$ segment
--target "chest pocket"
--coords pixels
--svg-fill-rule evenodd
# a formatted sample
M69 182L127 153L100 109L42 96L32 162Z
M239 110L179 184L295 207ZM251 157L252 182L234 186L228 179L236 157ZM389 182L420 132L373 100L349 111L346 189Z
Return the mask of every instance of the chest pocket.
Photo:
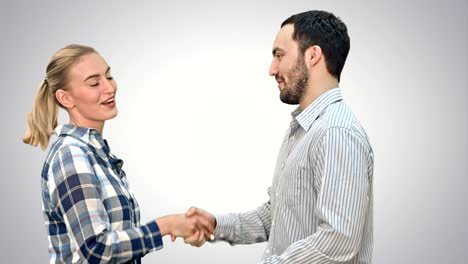
M276 188L277 202L290 206L296 206L302 204L307 201L310 197L313 186L312 174L304 160L299 160L294 163L285 165L279 178Z
M107 214L112 227L115 230L120 230L124 228L128 228L128 226L122 226L126 223L131 223L132 217L132 204L126 196L121 193L117 193L117 195L108 197L102 201L106 209Z

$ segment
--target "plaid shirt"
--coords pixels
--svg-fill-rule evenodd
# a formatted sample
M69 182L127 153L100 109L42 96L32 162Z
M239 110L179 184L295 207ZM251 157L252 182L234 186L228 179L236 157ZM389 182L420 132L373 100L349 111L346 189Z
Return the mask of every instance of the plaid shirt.
M125 174L122 169L123 161L117 158L111 153L108 145L97 130L67 125L57 127L56 132L59 137L49 150L42 172L43 214L48 233L50 263L141 263L141 257L150 252L162 248L162 239L156 222L152 221L145 225L139 225L140 218L138 205L130 190Z

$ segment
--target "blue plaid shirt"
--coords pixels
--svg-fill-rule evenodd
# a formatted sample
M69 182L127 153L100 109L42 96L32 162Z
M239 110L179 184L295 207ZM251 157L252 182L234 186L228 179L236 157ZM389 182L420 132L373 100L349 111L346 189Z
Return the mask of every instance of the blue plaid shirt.
M129 187L125 174L122 169L123 161L112 154L107 143L97 130L67 125L57 127L56 132L59 137L49 150L42 172L43 214L48 233L50 263L141 263L141 257L150 252L162 248L162 239L156 222L152 221L145 225L140 225L139 207Z

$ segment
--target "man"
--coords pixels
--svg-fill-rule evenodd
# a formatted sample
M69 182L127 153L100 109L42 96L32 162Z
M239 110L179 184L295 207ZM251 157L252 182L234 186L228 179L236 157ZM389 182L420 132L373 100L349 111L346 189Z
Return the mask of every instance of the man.
M270 197L268 202L250 212L214 216L207 212L197 208L191 208L186 215L190 217L198 217L209 221L215 228L214 236L216 240L223 240L233 244L246 244L268 241L261 263L372 263L372 228L373 202L372 193L373 163L373 153L365 132L343 100L338 86L341 74L350 46L346 26L341 20L330 13L322 11L309 11L292 16L283 22L273 45L273 58L269 72L278 82L281 101L287 104L299 104L298 108L292 112L292 120L281 147L271 187L268 191Z

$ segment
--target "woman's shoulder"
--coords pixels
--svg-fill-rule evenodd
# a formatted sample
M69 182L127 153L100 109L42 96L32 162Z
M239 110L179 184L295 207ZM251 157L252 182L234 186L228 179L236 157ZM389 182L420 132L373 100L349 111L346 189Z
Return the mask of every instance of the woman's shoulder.
M61 136L57 138L57 139L51 146L49 152L49 154L53 154L50 156L53 156L57 153L67 151L81 151L85 153L89 152L90 150L88 144L87 144L81 140L71 136Z
M92 152L87 144L76 138L69 136L60 136L50 147L45 161L42 173L43 177L48 174L49 170L58 165L67 165L63 163L68 163L79 158L87 158Z
M60 156L61 161L68 156L72 157L79 155L88 155L91 151L88 145L79 139L74 137L66 136L60 136L50 147L46 159L45 164L51 164L57 161L57 157Z

